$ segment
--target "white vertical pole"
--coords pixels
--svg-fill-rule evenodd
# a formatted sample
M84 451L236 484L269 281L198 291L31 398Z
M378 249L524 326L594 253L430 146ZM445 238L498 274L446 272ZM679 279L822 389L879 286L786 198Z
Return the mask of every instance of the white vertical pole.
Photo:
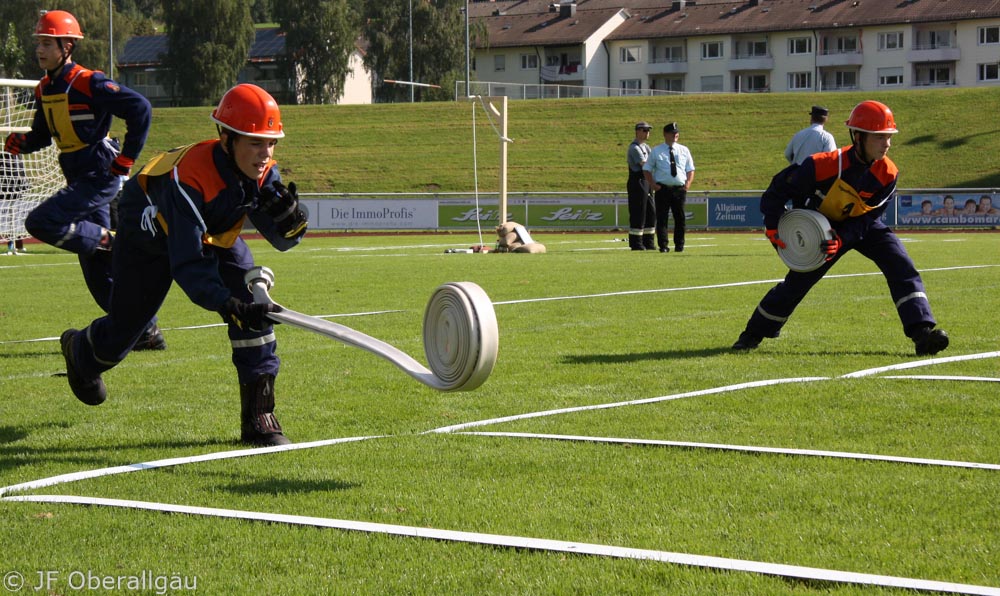
M412 9L412 0L410 0L409 5L409 81L414 82L413 64L413 42ZM410 103L414 102L415 86L411 85L410 88Z
M499 175L500 179L499 183L500 193L500 225L504 224L508 221L507 212L507 174L508 140L508 97L504 95L499 97L501 106L499 119L501 136L500 141L500 171Z

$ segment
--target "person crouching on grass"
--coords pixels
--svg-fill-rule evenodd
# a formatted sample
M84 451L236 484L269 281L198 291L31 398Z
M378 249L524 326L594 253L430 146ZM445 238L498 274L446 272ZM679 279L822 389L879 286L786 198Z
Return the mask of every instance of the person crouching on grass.
M846 123L851 135L852 145L835 151L813 154L800 165L791 165L776 175L762 197L760 206L768 239L777 248L786 248L785 241L778 236L778 222L790 200L793 208L810 208L818 210L828 218L835 233L834 239L822 241L821 248L826 254L825 262L812 272L789 271L783 281L771 289L759 303L732 349L739 351L754 350L765 338L776 338L796 307L809 291L846 252L855 250L875 263L885 277L905 334L914 342L916 355L933 355L947 348L950 339L944 330L938 329L920 276L902 243L892 230L881 221L881 216L896 193L898 169L887 156L892 136L898 132L893 114L886 104L871 100L858 103Z
M123 362L148 322L161 306L174 280L194 303L208 310L218 312L226 322L241 393L241 441L258 446L290 444L274 414L274 384L279 368L274 330L266 315L281 310L276 304L254 304L243 275L255 265L249 247L239 235L247 218L276 249L284 252L298 244L306 232L307 216L299 206L295 183L283 184L273 155L278 140L284 136L279 107L269 93L254 85L240 84L227 91L210 117L217 124L218 138L174 149L154 158L126 183L119 204L119 225L113 259L114 282L110 311L81 331L67 329L60 338L70 387L77 398L89 405L100 405L108 394L100 374Z

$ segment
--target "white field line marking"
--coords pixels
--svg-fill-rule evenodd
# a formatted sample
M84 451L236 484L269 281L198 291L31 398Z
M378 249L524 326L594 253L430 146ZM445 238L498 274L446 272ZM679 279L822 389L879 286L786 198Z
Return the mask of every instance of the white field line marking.
M773 379L749 382L665 396L584 406L580 406L528 413L453 425L425 431L420 434L435 433L448 433L467 428L533 418L577 412L621 407L659 402L697 396L715 394L739 390L747 388L793 383L829 380L829 377L800 377L796 378Z
M932 365L964 361L1000 357L1000 351L963 355L956 356L926 359L917 361L900 363L892 365L862 370L842 375L841 378L856 378L878 374L884 372L909 369Z
M1000 382L1000 378L984 377L950 376L946 375L887 375L880 378L896 379L938 380L987 382Z
M535 298L493 302L494 306L498 305L567 300L571 300L630 295L703 290L777 283L782 282L784 278L770 279L683 287L665 288L638 290L630 290L593 294ZM823 276L824 280L858 277L879 276L883 275L880 271L859 273L832 275ZM970 265L920 270L924 272L931 271L945 271L996 267L1000 267L1000 265Z
M664 551L506 535L491 534L326 518L126 500L63 495L28 495L2 498L6 501L92 505L256 521L325 528L512 548L638 560L649 560L703 568L754 573L811 580L900 588L923 591L991 596L1000 596L1000 588L956 583L825 569Z
M374 311L351 313L319 315L309 315L317 318L327 319L332 318L355 317L387 314L405 312L402 310L384 310L380 311ZM227 323L212 323L208 324L174 327L162 327L161 331L193 330L227 326ZM40 342L53 341L57 341L60 337L44 337L29 339L0 341L0 345L10 344Z
M848 459L936 466L996 470L1000 470L1000 464L983 463L869 454L848 452L787 448L764 447L723 444L642 439L546 434L540 433L496 432L459 432L455 434L504 437L546 439L554 440L621 444L679 447L697 449L707 449L744 452Z
M156 469L193 463L253 456L288 451L321 447L336 444L382 438L385 436L360 436L316 441L269 447L250 448L159 460L64 474L0 488L0 496L15 492L29 490L87 479L145 470Z

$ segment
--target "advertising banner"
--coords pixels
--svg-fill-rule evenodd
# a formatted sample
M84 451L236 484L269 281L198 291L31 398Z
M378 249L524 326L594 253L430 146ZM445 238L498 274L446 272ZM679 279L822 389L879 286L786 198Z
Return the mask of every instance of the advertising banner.
M759 196L750 197L745 195L744 197L713 197L711 201L707 225L712 228L763 228L763 217L759 209Z
M1000 226L1000 208L994 205L994 195L981 193L898 195L898 225L910 226L962 227L967 226Z
M302 198L301 203L309 212L309 226L314 230L474 230L480 227L491 229L501 224L499 202L495 193L483 198L426 196L363 198ZM520 194L507 200L507 218L533 229L627 230L629 226L627 197L617 193L542 193L535 195ZM933 227L1000 227L1000 196L990 189L972 192L939 193L913 192L899 194L881 218L889 225L912 228ZM690 229L763 229L763 218L759 209L759 194L713 194L702 191L687 195L685 218Z
M438 200L434 201L437 212L438 229L446 230L461 229L477 229L477 219L480 226L491 229L500 225L500 212L499 203L496 198L480 199L477 207L475 199L458 199ZM508 200L507 211L507 220L522 223L526 220L526 208L524 199Z
M309 210L310 228L317 229L432 229L437 228L438 220L436 201L395 199L390 200L374 199L337 199L339 200L301 201Z
M604 228L610 229L618 227L616 200L611 198L605 199L565 198L533 199L528 206L525 224L530 228L534 227L541 228L549 227L568 228L599 229Z

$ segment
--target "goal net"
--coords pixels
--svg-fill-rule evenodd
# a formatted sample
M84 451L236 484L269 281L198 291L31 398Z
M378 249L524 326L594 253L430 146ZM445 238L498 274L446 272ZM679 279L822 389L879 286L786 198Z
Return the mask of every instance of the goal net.
M58 151L54 144L42 150L30 154L12 155L2 150L2 145L8 134L15 132L29 132L34 113L34 89L38 81L6 79L0 79L0 243L0 255L5 251L8 242L28 237L24 224L25 217L36 206L66 184L58 163Z

